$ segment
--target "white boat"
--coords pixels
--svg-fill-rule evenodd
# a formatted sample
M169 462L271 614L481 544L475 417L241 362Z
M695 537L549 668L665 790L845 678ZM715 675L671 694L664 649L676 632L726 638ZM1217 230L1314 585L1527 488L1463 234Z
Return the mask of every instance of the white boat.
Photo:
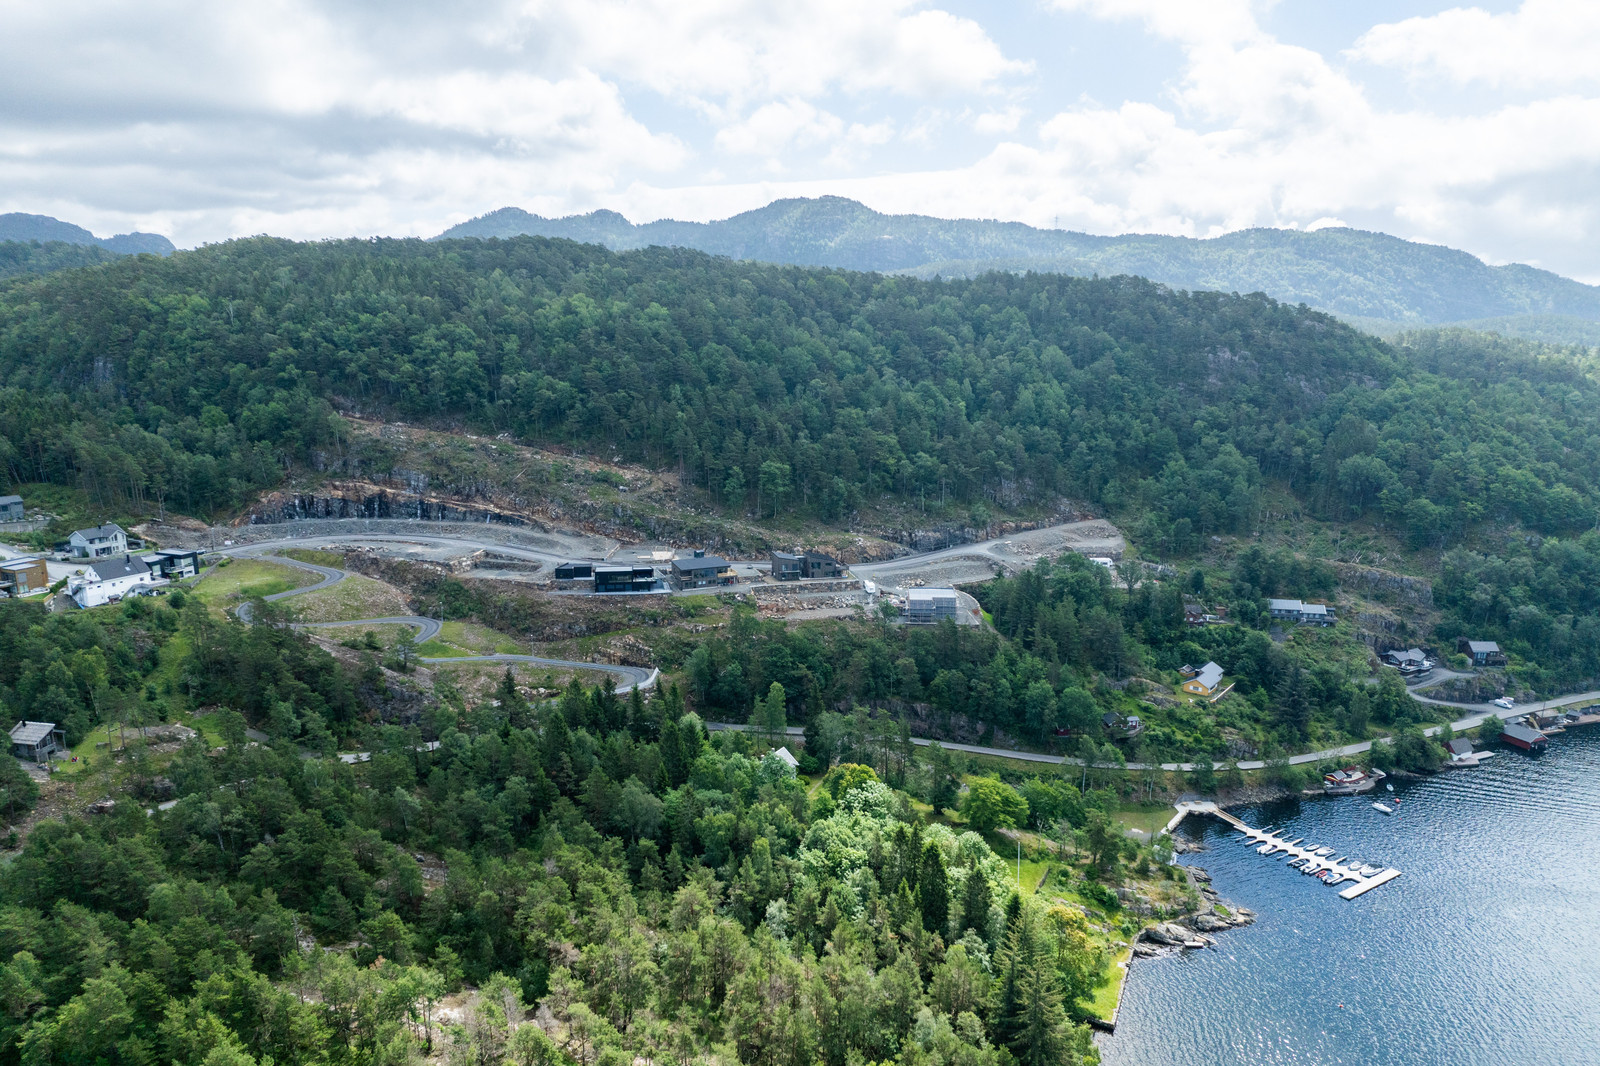
M1380 802L1374 802L1372 805L1373 808L1387 815L1391 815L1394 813L1392 808Z
M1316 849L1315 854L1320 857L1325 857L1333 853L1334 849L1330 847L1323 847Z
M1362 877L1371 877L1382 871L1384 867L1373 865L1363 865L1358 872Z

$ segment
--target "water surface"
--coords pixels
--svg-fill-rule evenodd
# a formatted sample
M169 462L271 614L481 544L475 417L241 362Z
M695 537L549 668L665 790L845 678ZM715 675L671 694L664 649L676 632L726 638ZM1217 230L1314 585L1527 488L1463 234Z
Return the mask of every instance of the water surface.
M1337 891L1257 853L1215 819L1190 817L1181 831L1203 839L1209 850L1183 858L1210 871L1221 897L1258 911L1257 925L1218 934L1219 947L1172 958L1134 961L1115 1033L1100 1042L1105 1066L1195 1066L1201 1064L1416 1066L1423 1064L1600 1064L1600 727L1578 727L1537 758L1506 751L1477 769L1450 771L1425 781L1396 786L1402 801L1393 818L1374 811L1370 796L1287 801L1234 810L1251 826L1275 825L1359 860L1399 868L1404 875L1352 902L1338 898Z

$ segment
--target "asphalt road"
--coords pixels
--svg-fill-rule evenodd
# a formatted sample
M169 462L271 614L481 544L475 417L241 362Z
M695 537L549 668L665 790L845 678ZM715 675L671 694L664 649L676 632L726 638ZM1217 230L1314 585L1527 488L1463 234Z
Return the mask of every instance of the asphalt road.
M413 536L371 535L354 532L348 535L326 535L286 538L225 549L220 554L256 555L279 548L371 542L436 543L487 549L517 558L554 564L564 558L525 548L455 536L423 535ZM586 669L610 673L625 682L618 691L652 686L660 673L654 669L547 659L533 656L493 655L431 659L424 662L498 661L527 663L565 669ZM1451 724L1458 731L1475 728L1492 714L1508 716L1600 699L1600 691L1585 692L1520 706L1510 712L1487 704L1468 704L1432 699L1411 690L1410 697L1428 705L1451 707L1474 712ZM851 573L870 579L883 571L965 555L985 554L1005 538L852 567ZM1077 758L940 741L949 750L1041 763L1081 765ZM320 574L323 578L316 584L267 597L272 601L328 587L345 577L344 571L274 555L275 560ZM1371 741L1298 754L1287 761L1295 766L1370 752L1373 743L1389 743L1389 737ZM321 625L354 625L384 623L417 625L423 642L439 634L437 620L408 616ZM1262 760L1245 760L1232 764L1243 770L1260 769L1267 765ZM1162 770L1187 772L1194 769L1194 763L1163 763ZM1150 769L1149 764L1131 763L1125 767L1132 770ZM929 738L912 738L920 747L936 742ZM744 728L736 724L707 724L713 728ZM1438 735L1442 727L1425 728L1425 735ZM695 595L728 590L723 589L691 590ZM1422 688L1449 679L1441 676ZM1222 769L1226 764L1219 762L1213 768Z
M659 670L652 668L552 659L529 655L500 653L489 655L470 655L446 657L423 657L418 660L432 665L467 662L492 662L521 663L559 669L587 670L608 674L618 679L617 692L627 692L636 687L643 690L653 687L659 676ZM417 643L424 643L439 636L442 629L440 620L421 616L388 616L351 621L312 623L293 623L296 628L329 628L392 624L408 625L418 629ZM263 597L269 601L277 601L331 587L348 575L346 571L273 554L272 561L318 574L322 579L313 584ZM256 544L227 552L242 557L262 557L272 549L269 545ZM236 611L243 622L251 620L251 604L247 602ZM309 538L317 540L338 541L342 538ZM402 540L417 538L392 538Z

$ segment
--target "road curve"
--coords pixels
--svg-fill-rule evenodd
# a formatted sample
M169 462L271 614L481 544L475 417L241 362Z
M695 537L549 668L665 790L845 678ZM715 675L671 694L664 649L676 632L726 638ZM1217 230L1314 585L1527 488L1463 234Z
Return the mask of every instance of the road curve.
M618 679L617 692L627 692L633 689L648 690L655 685L659 677L658 669L611 664L552 659L529 655L500 653L488 655L469 655L445 657L422 657L419 661L430 664L444 664L466 662L495 662L518 663L562 669L587 670L610 675ZM407 625L418 629L417 642L424 643L438 637L443 629L440 620L419 616L390 616L349 621L308 623L291 623L296 629L332 628L388 624ZM331 587L347 576L347 571L277 555L270 555L272 561L318 574L321 579L313 584L263 597L266 601L277 601ZM245 548L231 550L231 554L241 557L266 557L269 546L252 545ZM252 604L246 601L235 610L241 620L249 623L252 618Z
M532 561L552 563L559 557L543 552L455 536L358 534L293 537L225 549L217 554L256 556L280 547L360 541L385 541L448 543L487 549ZM498 655L422 659L429 663L475 661L520 662L562 669L586 669L612 674L624 682L617 691L654 686L659 670L502 654ZM1411 689L1407 694L1420 703L1475 712L1450 724L1455 731L1477 728L1490 715L1513 715L1600 699L1600 689L1518 706L1514 711L1504 711L1489 704L1470 704L1433 699ZM911 564L970 554L981 554L1004 538L851 567L858 577ZM1077 758L948 742L938 742L950 750L1037 763L1082 765ZM1374 743L1392 743L1392 736L1300 754L1288 758L1290 765L1304 765L1367 753ZM272 559L319 574L322 580L312 585L269 596L267 600L277 600L329 587L345 577L345 571L275 555ZM337 623L313 623L305 626L344 626L382 623L409 624L418 628L421 643L439 635L439 622L418 615ZM1232 764L1242 770L1263 769L1267 764L1261 760L1243 760L1236 763L1214 762L1216 771ZM1188 772L1195 768L1195 763L1162 763L1160 770ZM1129 763L1120 768L1137 771L1151 769L1151 764ZM708 728L744 729L740 724L707 723ZM923 747L936 742L930 738L912 738L912 743ZM1440 734L1442 726L1431 726L1422 731L1429 736ZM247 603L239 608L240 617L249 622Z

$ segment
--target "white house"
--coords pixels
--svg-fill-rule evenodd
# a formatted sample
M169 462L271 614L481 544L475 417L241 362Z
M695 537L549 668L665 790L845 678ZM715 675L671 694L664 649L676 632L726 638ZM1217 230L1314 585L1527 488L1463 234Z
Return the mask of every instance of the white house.
M128 549L126 532L114 522L96 527L74 531L68 539L69 549L73 556L80 558L105 558L125 554Z
M100 560L85 568L83 573L69 578L68 593L80 607L87 608L101 605L123 597L133 590L156 585L157 579L145 561L125 555L120 558Z

